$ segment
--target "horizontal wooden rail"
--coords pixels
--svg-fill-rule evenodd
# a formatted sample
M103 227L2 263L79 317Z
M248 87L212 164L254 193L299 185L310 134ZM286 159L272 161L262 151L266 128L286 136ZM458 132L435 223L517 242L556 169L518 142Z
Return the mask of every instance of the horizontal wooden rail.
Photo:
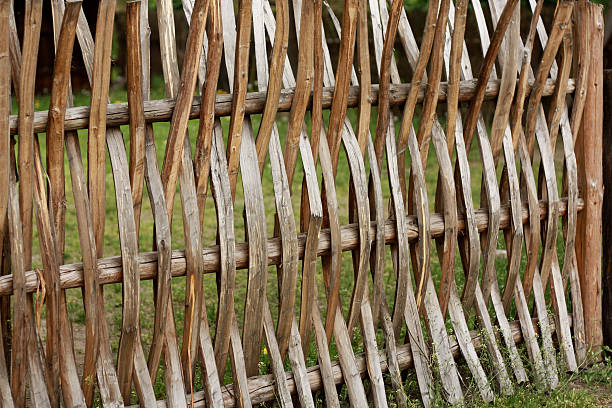
M272 374L248 378L248 388L252 404L259 404L275 399L275 382ZM400 370L405 370L413 367L412 353L409 342L396 347L398 363ZM308 368L307 377L311 390L315 392L322 389L323 385L319 365ZM236 406L234 395L233 384L222 387L225 408L231 408ZM524 341L519 321L511 321L510 326L514 342L518 344ZM361 376L365 377L367 368L365 354L360 352L355 358L357 367ZM339 361L334 361L332 365L332 373L334 382L340 385L343 381L343 376ZM475 348L479 349L483 347L482 331L472 330L470 335ZM206 407L205 391L195 392L193 398L194 407ZM380 366L383 373L388 371L386 348L379 351ZM450 344L451 352L455 358L460 357L461 351L455 338L450 338ZM286 372L287 384L291 393L296 393L293 372ZM550 327L553 334L555 330L554 318L551 317ZM158 408L166 407L165 401L158 401ZM533 319L534 329L539 330L537 319ZM570 327L573 320L570 315ZM129 408L136 408L136 405Z
M108 284L122 282L122 264L120 255L98 260L99 278L99 284ZM83 268L82 263L64 265L60 267L60 284L62 289L77 288L83 286ZM146 280L155 278L157 271L157 252L140 253L140 280ZM215 273L219 269L220 261L220 247L216 245L203 248L203 268L205 273ZM342 245L342 250L347 251L357 248L359 240L358 224L349 224L341 227ZM280 238L270 238L267 243L268 265L280 265L282 251ZM176 250L172 252L171 270L173 277L184 276L186 269L186 261L184 251ZM235 255L237 269L244 269L248 267L248 243L237 243ZM441 237L444 231L444 220L442 215L438 213L433 213L430 220L430 232L432 238ZM330 229L321 229L317 251L320 256L330 251ZM13 278L11 274L0 277L0 296L13 295ZM34 271L28 271L26 275L26 291L30 293L36 291L40 284L39 279L40 274ZM488 216L487 209L481 209L475 211L476 222L479 232L486 231L488 223ZM408 238L411 241L418 239L418 225L416 216L407 216ZM385 224L385 243L395 242L396 238L395 223L388 220ZM510 208L502 205L500 229L507 229L510 225ZM306 237L306 233L298 234L299 258L303 259ZM563 216L566 212L567 206L566 200L562 198L559 208L559 216ZM546 202L540 202L540 213L543 220L547 213ZM459 233L465 229L465 218L460 215L458 226ZM370 240L374 242L376 223L372 221L370 229ZM523 223L527 222L528 216L528 210L525 203L522 211ZM584 202L578 199L578 211L583 208Z
M145 119L149 123L169 121L172 117L175 106L176 99L161 99L161 100L144 101ZM90 112L89 106L67 108L64 125L65 131L87 129L89 124ZM107 128L129 124L129 112L127 103L115 103L107 105ZM246 97L244 108L246 114L257 114L262 113L265 106L267 92L249 92ZM411 84L390 85L390 105L399 105L404 103L411 89ZM215 110L215 116L229 116L231 112L232 94L223 94L216 97ZM478 80L467 80L460 83L459 101L468 101L473 97ZM291 110L293 99L293 89L286 89L280 92L278 112L287 112ZM34 133L41 133L46 132L48 119L48 111L37 111L34 116ZM485 99L492 99L498 95L500 80L490 80L487 85L485 93ZM322 103L323 109L329 109L332 103L334 87L324 87L323 92ZM357 107L359 102L359 87L355 86L349 89L348 107ZM200 97L194 97L190 113L190 119L200 118ZM543 96L549 96L553 94L555 87L555 81L548 79L544 87ZM18 115L10 115L10 130L12 135L18 134ZM439 91L439 100L446 100L448 84L442 81ZM376 105L378 101L378 85L372 85L371 100L372 104ZM418 96L418 103L423 101L427 85L421 85ZM571 78L568 82L567 93L572 93L575 88L575 81Z

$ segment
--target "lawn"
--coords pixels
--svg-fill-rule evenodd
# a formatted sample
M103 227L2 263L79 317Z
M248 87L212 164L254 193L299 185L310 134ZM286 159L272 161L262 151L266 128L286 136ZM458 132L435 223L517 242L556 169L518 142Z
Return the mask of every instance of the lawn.
M515 395L499 399L494 406L596 406L609 399L605 392L597 393L594 389L612 391L610 366L602 365L574 376L563 376L563 387L549 394L539 392L529 384L518 387ZM114 186L110 163L107 159L106 184L106 213L104 257L120 254ZM66 195L67 203L65 263L81 262L81 257L69 168L66 160ZM122 287L119 283L105 286L105 304L113 348L117 349L121 327ZM71 288L67 291L69 315L73 322L77 355L82 359L85 315L80 290ZM148 350L152 335L154 310L152 281L141 281L141 331L144 350ZM341 151L336 187L342 224L348 224L348 205L349 171L346 158ZM152 249L154 224L148 197L145 189L142 209L140 233L140 251L146 252ZM273 236L275 205L270 165L265 165L262 181L267 218L268 236ZM179 339L182 335L184 312L185 278L173 279L173 303ZM244 204L241 180L239 178L234 207L234 223L237 243L245 241L245 231L243 217ZM216 216L212 198L208 198L203 228L203 245L216 245ZM346 312L353 285L351 254L346 252L343 257L341 296ZM481 168L477 144L475 143L469 155L475 206L479 206L481 175ZM207 302L207 313L214 330L217 289L214 275L206 275L204 279L204 291ZM172 231L172 249L184 249L181 203L178 197L175 201ZM431 211L433 207L437 178L437 160L431 147L426 170L426 179ZM247 270L237 271L235 309L240 325L242 321L247 278ZM161 168L170 123L154 123L154 130L159 164ZM273 316L278 312L276 268L269 267L267 294ZM385 281L388 300L392 306L395 281L389 251L387 251ZM299 217L300 193L303 173L299 159L293 189L293 212ZM431 264L434 281L439 284L440 268L436 250L432 247ZM405 385L409 393L419 400L415 377L409 373ZM152 99L164 98L162 79L154 78ZM111 102L125 102L127 98L124 89L111 89ZM90 96L87 91L75 93L75 105L90 105ZM87 130L80 130L79 136L85 167L86 163ZM501 286L505 278L505 259L498 259L496 266ZM38 95L36 101L36 110L48 109L48 95ZM193 149L199 120L190 120L189 133ZM158 374L155 386L158 399L164 397L163 376ZM40 251L35 234L33 267L41 267ZM388 177L384 164L382 178L385 202L389 201ZM280 114L277 122L281 137L286 133L287 115ZM456 269L457 283L461 291L463 284L463 271L458 258ZM316 349L312 347L306 362L308 366L317 364ZM355 333L355 352L362 352L359 329ZM122 126L126 149L129 149L129 126ZM260 372L269 373L265 347ZM256 135L259 124L260 116L256 115L251 117ZM358 112L349 109L348 115L355 126ZM472 396L466 404L477 407L482 403ZM475 390L468 373L464 379L469 390ZM376 109L372 112L371 131L375 133ZM317 277L320 295L324 293L321 273ZM223 127L227 133L230 118L222 118ZM40 135L42 156L45 157L44 135ZM558 244L560 260L563 255L563 246L560 238ZM231 382L231 371L227 370L225 381ZM332 360L335 356L335 344L331 344ZM500 235L499 248L503 248L503 239ZM299 315L299 296L295 311ZM378 337L381 344L383 337L379 329ZM474 329L473 316L468 324ZM197 371L198 386L202 388ZM321 296L321 306L326 304ZM451 329L450 321L446 324ZM528 360L524 352L527 366Z

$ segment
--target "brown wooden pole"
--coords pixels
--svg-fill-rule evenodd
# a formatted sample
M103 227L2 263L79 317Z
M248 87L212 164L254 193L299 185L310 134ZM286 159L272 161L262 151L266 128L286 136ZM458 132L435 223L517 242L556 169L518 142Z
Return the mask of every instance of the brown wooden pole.
M606 70L604 73L604 85L603 96L604 100L603 135L603 181L604 185L603 214L612 214L612 70ZM603 274L602 285L603 317L603 344L612 348L612 248L608 245L603 245ZM603 227L603 242L608 243L612 242L612 217L602 217Z
M603 343L602 320L602 281L601 277L602 235L602 211L603 191L602 158L603 110L603 21L602 6L587 2L587 26L579 29L591 30L591 51L590 70L586 85L587 93L582 122L576 144L576 153L578 164L578 178L580 193L585 202L585 208L578 216L576 247L578 267L583 301L586 343L592 353L598 353Z

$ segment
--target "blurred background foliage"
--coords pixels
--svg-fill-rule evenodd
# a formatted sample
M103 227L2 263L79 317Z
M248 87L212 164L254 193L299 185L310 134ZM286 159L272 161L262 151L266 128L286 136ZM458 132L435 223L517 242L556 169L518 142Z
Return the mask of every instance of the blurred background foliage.
M49 1L44 1L43 18L36 84L37 92L44 94L50 92L54 55L51 6ZM125 64L126 58L125 43L125 6L126 0L117 0L117 10L115 20L115 31L113 45L113 65L112 86L125 89ZM149 18L151 30L151 74L161 78L162 74L157 23L157 0L148 0ZM417 40L420 40L428 4L428 0L404 0L404 6ZM174 6L177 48L179 64L182 64L184 49L188 34L188 26L183 11L182 0L171 0ZM472 12L468 17L466 33L466 41L473 65L478 66L481 53L479 49L478 34L475 19ZM75 45L73 61L73 89L86 91L89 87L80 55L78 41ZM531 16L529 0L521 0L521 24L522 38L526 37ZM93 32L95 29L98 1L85 1L82 7ZM549 25L555 9L556 0L545 0L542 14L545 24ZM23 30L24 1L16 1L15 6L15 13L20 38ZM342 15L344 0L326 0L338 17ZM328 41L333 60L337 48L338 38L329 36ZM327 13L324 12L324 24L328 33L335 32ZM298 48L290 44L289 49L292 65L296 62L296 55L290 54ZM603 5L605 14L607 14L608 4L611 0L592 0ZM488 18L488 2L485 0L480 2ZM295 42L295 32L291 29L290 42ZM612 30L606 30L606 40L612 36ZM605 58L606 68L612 68L608 62L609 58ZM273 9L277 0L270 0ZM232 0L237 8L239 0ZM534 50L534 57L538 56L538 50ZM612 48L605 55L612 55ZM490 32L492 31L490 20L488 23ZM612 29L612 21L606 26ZM223 77L220 84L223 89ZM372 68L372 74L377 71Z

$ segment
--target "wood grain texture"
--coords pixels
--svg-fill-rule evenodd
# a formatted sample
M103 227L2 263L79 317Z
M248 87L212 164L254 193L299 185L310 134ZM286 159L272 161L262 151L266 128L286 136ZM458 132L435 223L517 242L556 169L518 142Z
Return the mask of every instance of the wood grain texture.
M601 7L594 5L589 5L589 20L593 30L591 41L592 53L584 112L576 145L576 154L579 168L578 177L580 191L588 201L585 212L578 215L576 248L585 319L585 336L587 346L596 352L602 343L601 321L602 317L601 301L600 297L601 289L601 265L600 250L601 230L602 186L601 153L603 81L602 76L602 32L603 28Z
M80 7L79 2L67 2L65 8L60 30L58 34L56 55L49 108L49 119L46 135L47 157L47 170L51 195L50 199L52 215L57 242L56 248L58 260L62 261L65 243L65 217L66 207L64 171L64 118L68 102L68 93L70 78L70 72L76 28Z
M8 194L10 177L10 157L11 153L9 124L6 119L11 111L11 81L10 34L10 30L4 30L0 37L0 72L3 72L0 76L0 164L0 216L0 246L4 246L4 242L8 242L8 220L6 216L8 207L9 198ZM1 333L3 339L0 343L0 403L9 407L13 407L14 403L12 394L7 361L4 340L9 333ZM0 3L0 22L8 28L11 12L10 2ZM6 310L3 310L0 328L3 332L8 330ZM6 258L1 260L5 262Z
M252 401L255 403L265 402L275 398L275 389L273 377L269 375L255 378L249 380L250 388L256 390L252 395ZM397 347L397 355L400 366L402 370L414 367L409 344L404 344ZM323 385L319 367L315 366L308 371L308 379L313 390L320 390ZM344 380L344 375L338 361L332 362L332 379L337 384L341 384ZM512 321L510 324L513 341L519 345L523 340L519 323L518 321ZM233 396L234 390L231 385L224 392L224 398L225 406L230 408L235 406ZM471 330L470 334L475 347L479 349L483 348L483 338L476 332ZM365 375L366 370L365 355L359 354L356 359L360 375ZM194 406L199 407L205 406L205 396L203 392L199 392L194 398ZM294 393L295 387L292 372L287 373L287 379L290 391ZM388 368L386 359L383 357L387 350L381 350L381 369L386 372ZM454 355L459 356L459 347L457 343L453 342L451 347ZM159 406L164 407L168 406L164 401L160 401Z
M139 234L140 222L145 166L145 140L146 126L144 118L143 91L143 76L140 19L141 2L127 2L126 7L127 67L127 87L128 105L130 112L130 145L129 168L130 183L132 190L132 197L134 205L134 213L137 238Z
M171 120L176 104L176 97L144 102L146 123L165 122ZM90 106L80 106L67 108L64 126L66 131L71 130L88 129ZM109 104L107 108L107 126L119 126L129 124L129 113L128 104L124 102ZM244 104L245 114L256 114L264 111L267 92L248 92ZM390 84L389 89L389 100L390 106L403 105L412 88L412 84ZM219 94L215 98L214 116L219 117L231 115L231 95ZM464 102L469 101L474 97L477 84L477 79L461 80L459 87L459 101ZM280 91L278 112L290 112L293 101L293 89L284 89ZM41 133L46 131L48 120L48 111L39 111L34 113L34 133ZM484 100L492 100L498 95L500 80L489 80L486 85ZM348 92L348 99L347 108L358 107L360 100L360 87L350 86ZM334 87L322 87L321 109L329 109L332 103ZM201 96L194 96L189 115L190 120L198 118L202 110ZM379 103L379 84L371 84L371 100L373 107ZM440 101L447 101L448 83L443 81L440 85L438 97ZM551 96L555 88L555 81L548 79L544 87L543 96ZM10 127L11 135L18 134L18 115L10 115ZM427 85L419 84L417 92L417 103L423 102ZM569 79L567 93L574 93L576 83L574 79ZM533 79L527 81L527 86L533 85ZM81 13L78 20L81 21L83 14ZM77 35L82 35L77 30Z
M88 128L88 148L87 152L88 189L93 221L94 236L97 248L96 253L98 257L102 257L103 251L105 215L105 208L106 140L106 112L110 81L110 67L112 47L112 37L116 4L116 0L105 0L99 4L93 52L93 68L90 75L92 90L91 97L90 120Z

